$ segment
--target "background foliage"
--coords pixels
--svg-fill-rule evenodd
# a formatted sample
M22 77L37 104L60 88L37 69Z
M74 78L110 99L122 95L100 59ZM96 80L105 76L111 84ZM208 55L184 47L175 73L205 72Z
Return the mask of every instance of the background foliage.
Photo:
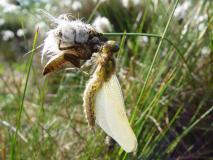
M213 158L213 132L212 128L213 90L213 5L211 0L196 1L192 0L179 1L175 11L174 8L177 1L165 0L150 0L94 1L88 0L84 1L28 0L2 0L0 7L0 88L0 141L1 159L115 159L209 159ZM45 9L53 15L57 16L63 13L71 13L75 16L94 24L105 32L139 32L156 34L160 36L165 35L173 44L159 38L147 36L140 37L136 36L111 36L107 38L119 41L121 48L117 57L117 73L123 90L127 113L138 139L138 151L133 154L126 154L117 146L109 153L104 142L105 135L99 128L95 136L90 132L83 114L82 103L82 94L88 77L81 73L66 71L61 71L46 77L42 76L42 65L40 61L40 49L36 50L34 54L23 55L33 48L33 44L38 46L43 43L43 39L51 24L39 11L39 8ZM39 31L37 36L36 31L39 26ZM100 21L100 17L105 18Z

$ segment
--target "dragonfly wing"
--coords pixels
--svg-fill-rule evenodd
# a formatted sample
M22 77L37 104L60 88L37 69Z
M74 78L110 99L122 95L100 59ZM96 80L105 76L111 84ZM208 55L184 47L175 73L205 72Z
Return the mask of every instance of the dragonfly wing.
M123 97L119 82L116 76L117 75L112 75L111 79L103 84L102 88L97 92L95 103L95 109L96 123L110 136L127 152L132 152L136 150L137 146L137 140L135 135L128 121L125 110Z

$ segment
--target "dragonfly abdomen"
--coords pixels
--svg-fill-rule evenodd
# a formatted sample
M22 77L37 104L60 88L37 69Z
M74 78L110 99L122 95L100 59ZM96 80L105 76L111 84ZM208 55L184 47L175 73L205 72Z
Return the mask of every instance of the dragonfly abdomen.
M95 98L97 91L101 88L103 81L103 76L99 76L101 71L102 70L98 71L97 70L96 68L96 72L92 77L87 84L84 92L83 99L84 103L83 104L84 110L86 117L87 120L90 128L93 129L95 125L95 117L94 113L95 103Z

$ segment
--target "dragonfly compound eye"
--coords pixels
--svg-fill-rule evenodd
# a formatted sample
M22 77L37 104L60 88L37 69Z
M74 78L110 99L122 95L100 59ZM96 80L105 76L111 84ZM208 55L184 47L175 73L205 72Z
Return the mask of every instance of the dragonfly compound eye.
M107 40L106 45L110 50L112 52L117 52L119 49L120 48L118 43L114 41L108 41Z

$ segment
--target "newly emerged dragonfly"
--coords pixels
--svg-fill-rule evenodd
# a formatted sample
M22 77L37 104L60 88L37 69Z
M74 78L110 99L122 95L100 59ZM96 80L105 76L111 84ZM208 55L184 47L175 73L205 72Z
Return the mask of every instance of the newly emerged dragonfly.
M70 63L74 65L75 67L79 68L81 65L79 60L86 60L90 59L93 53L98 51L100 44L100 38L102 34L96 31L94 27L89 24L85 23L78 19L74 19L70 20L68 14L64 14L56 18L51 15L47 12L42 10L42 12L57 26L48 32L46 37L44 41L44 44L42 52L42 62L45 56L49 59L44 68L43 74L46 74L61 68L65 64Z
M129 123L126 115L124 101L120 85L115 73L115 61L113 57L114 53L118 51L119 47L115 41L108 41L104 43L99 52L101 52L97 56L95 61L96 68L91 78L87 84L84 93L84 99L83 97L84 102L83 106L84 106L86 117L89 125L93 130L96 122L106 133L106 134L113 138L126 152L132 152L136 150L137 146L137 140L135 135Z

